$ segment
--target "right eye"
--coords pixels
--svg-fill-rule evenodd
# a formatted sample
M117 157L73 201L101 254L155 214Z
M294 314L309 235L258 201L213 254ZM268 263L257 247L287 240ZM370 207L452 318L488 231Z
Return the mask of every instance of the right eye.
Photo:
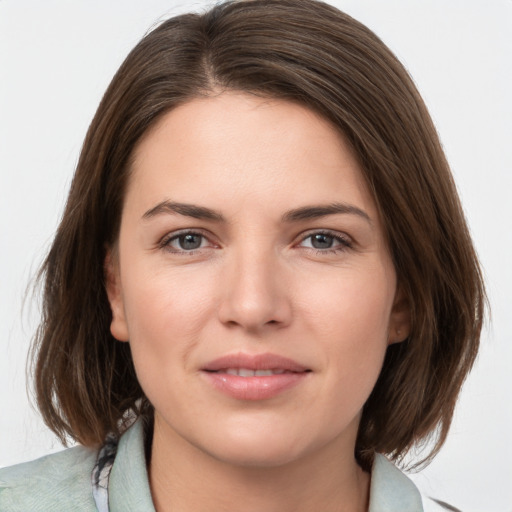
M171 234L163 239L161 243L161 247L173 253L193 253L194 251L202 249L209 246L210 242L203 234L191 231L174 234Z

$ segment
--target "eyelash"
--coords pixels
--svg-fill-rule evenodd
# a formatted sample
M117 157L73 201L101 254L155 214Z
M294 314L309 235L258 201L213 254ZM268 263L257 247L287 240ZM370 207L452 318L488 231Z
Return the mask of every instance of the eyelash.
M198 230L182 230L184 231L174 232L167 235L162 238L158 245L160 249L167 251L173 254L190 256L195 254L204 247L200 247L192 250L176 249L171 246L171 242L185 236L189 235L198 236L205 240L209 241L209 237L205 234Z
M346 236L327 230L315 230L302 235L296 246L298 246L316 235L323 235L332 238L333 242L337 242L340 246L321 249L313 247L302 247L305 249L313 251L317 254L322 255L339 253L354 248L351 240ZM185 231L174 232L167 235L162 238L158 245L159 248L176 255L193 256L204 247L190 250L182 249L176 249L171 246L171 242L188 235L198 236L205 240L209 241L209 237L205 234L197 230L183 230Z
M327 230L315 230L301 236L300 244L316 235L323 235L332 238L334 242L340 243L338 247L333 247L321 249L316 248L312 247L306 248L314 251L318 254L324 255L327 254L336 254L353 248L353 244L349 237L345 235Z

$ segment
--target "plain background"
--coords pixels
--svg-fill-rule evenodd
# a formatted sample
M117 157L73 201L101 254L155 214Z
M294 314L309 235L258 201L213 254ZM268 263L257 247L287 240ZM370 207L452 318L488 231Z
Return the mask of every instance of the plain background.
M464 389L449 438L441 453L428 468L413 478L426 493L445 500L467 512L512 512L512 445L509 440L512 429L512 205L510 194L512 187L512 0L340 0L331 2L370 27L389 45L410 71L431 112L452 167L487 280L493 316L484 333L480 358ZM38 316L37 301L24 298L28 285L48 247L59 218L84 135L106 86L129 50L157 22L179 12L202 9L210 3L163 0L45 0L0 0L0 407L0 467L28 460L62 448L30 407L26 392L25 359Z

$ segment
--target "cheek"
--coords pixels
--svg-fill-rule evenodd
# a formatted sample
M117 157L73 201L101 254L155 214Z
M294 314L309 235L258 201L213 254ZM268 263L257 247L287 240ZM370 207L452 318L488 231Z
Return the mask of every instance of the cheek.
M174 269L134 272L132 266L130 274L124 281L124 301L131 348L136 366L154 366L163 365L170 366L178 361L182 362L198 338L198 334L209 320L214 301L212 285L201 273L178 271Z
M332 390L331 400L342 402L341 407L354 408L354 413L366 401L379 375L388 344L388 327L394 296L395 282L393 273L388 272L386 267L377 266L361 272L339 272L337 276L327 282L308 285L309 297L303 300L303 308L307 329L313 331L318 342L319 354L329 372L327 389Z
M374 267L357 269L341 269L336 272L332 272L320 279L312 279L301 287L300 307L307 322L315 325L322 333L320 340L338 338L347 349L356 344L360 351L375 344L387 343L388 328L395 291L395 283L394 274L388 270L386 265L379 264Z
M192 402L194 398L191 386L186 386L187 369L191 367L191 355L195 351L201 332L211 315L212 305L212 297L203 278L201 287L193 276L184 277L172 272L148 273L145 278L129 281L125 303L130 339L130 347L138 380L147 397L157 410L166 410L170 416L169 408L176 414L183 414L182 405ZM174 390L179 391L179 401L174 394Z

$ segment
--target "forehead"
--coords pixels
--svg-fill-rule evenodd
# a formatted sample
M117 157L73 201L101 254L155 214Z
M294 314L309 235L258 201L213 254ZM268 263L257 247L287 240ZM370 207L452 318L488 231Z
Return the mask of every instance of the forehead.
M374 212L375 208L365 183L355 155L341 134L330 122L304 106L287 101L262 98L247 94L230 92L211 97L194 99L167 113L140 141L134 152L131 178L127 194L127 201L138 200L141 209L170 196L174 201L195 202L218 208L220 199L223 207L257 203L268 207L291 202L308 204L349 200Z

